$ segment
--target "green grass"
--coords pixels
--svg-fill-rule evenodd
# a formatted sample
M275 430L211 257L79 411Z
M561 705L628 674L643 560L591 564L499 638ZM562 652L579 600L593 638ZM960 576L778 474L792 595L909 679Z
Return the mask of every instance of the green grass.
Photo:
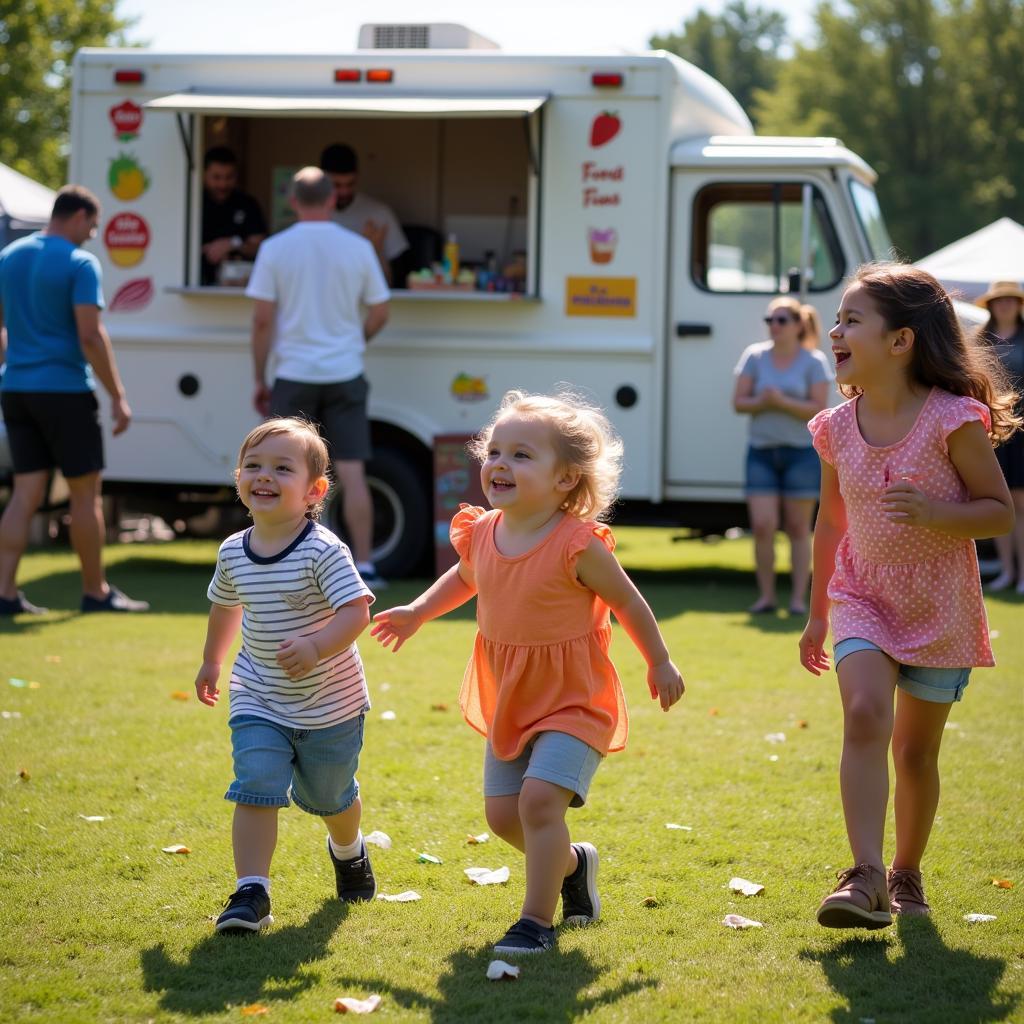
M1024 1021L1024 871L1021 810L1024 653L1024 603L1012 597L989 602L999 668L976 672L964 702L953 709L943 752L944 793L925 869L934 916L875 933L835 934L816 927L812 912L848 856L836 786L841 714L833 675L816 681L796 663L799 622L744 614L752 594L750 542L673 543L669 530L622 529L619 552L654 608L689 688L682 705L666 716L648 700L641 659L618 629L613 649L631 705L630 747L601 766L587 807L569 814L574 836L594 840L602 854L603 919L597 927L561 933L557 952L524 963L521 980L497 985L484 980L490 944L515 918L523 891L522 858L499 842L470 848L464 836L485 830L480 789L482 742L460 719L455 698L474 631L470 609L430 626L396 657L362 641L373 701L360 776L365 802L364 828L389 832L394 849L373 854L383 892L418 889L422 902L339 907L319 823L293 808L282 813L273 889L275 926L257 939L216 937L211 922L232 886L229 805L221 799L231 776L227 711L171 699L172 691L191 691L205 630L205 591L217 545L191 542L110 549L111 576L131 594L151 599L155 611L147 617L81 617L73 611L79 580L68 552L34 552L25 559L22 580L32 599L56 609L41 620L0 623L0 708L22 716L0 720L0 1013L2 1021L239 1021L247 1003L269 1006L268 1022L327 1021L336 995L382 994L381 1021L917 1021ZM461 869L506 864L513 870L506 887L471 888ZM765 894L746 901L725 887L734 874L765 884ZM719 923L731 911L763 921L763 930L734 932ZM418 588L404 583L387 592L388 603L409 599ZM997 914L996 922L971 926L961 918L969 911ZM193 849L188 857L163 854L160 847L179 842ZM416 863L419 850L441 856L441 866ZM8 676L39 682L39 688L9 687ZM764 734L785 731L786 743L769 746ZM1015 881L1013 891L992 886L995 876ZM667 821L692 826L692 832L665 830Z

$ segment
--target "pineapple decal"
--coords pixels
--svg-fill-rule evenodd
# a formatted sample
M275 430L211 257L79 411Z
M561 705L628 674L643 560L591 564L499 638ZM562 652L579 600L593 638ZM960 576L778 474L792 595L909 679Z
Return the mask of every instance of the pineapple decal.
M108 176L108 184L113 195L120 200L127 201L136 199L142 195L149 186L150 180L148 176L132 155L123 152L116 158L111 160Z

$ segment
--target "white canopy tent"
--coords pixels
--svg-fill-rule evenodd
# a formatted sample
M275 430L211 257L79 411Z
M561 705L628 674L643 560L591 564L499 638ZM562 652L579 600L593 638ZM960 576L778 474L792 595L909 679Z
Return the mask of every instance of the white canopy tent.
M999 280L1024 281L1024 226L1008 217L1004 217L983 228L954 242L918 261L916 265L934 275L947 289L959 291L966 300L973 300L987 290L990 283Z
M5 244L21 234L40 229L48 223L56 195L54 191L5 165L0 162L0 245Z

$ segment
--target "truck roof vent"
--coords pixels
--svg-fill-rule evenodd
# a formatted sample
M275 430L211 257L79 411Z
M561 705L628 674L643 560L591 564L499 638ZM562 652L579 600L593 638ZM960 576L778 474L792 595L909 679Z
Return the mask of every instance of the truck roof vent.
M436 23L414 24L397 23L385 24L363 24L359 30L358 49L499 49L498 44L461 25L453 23Z

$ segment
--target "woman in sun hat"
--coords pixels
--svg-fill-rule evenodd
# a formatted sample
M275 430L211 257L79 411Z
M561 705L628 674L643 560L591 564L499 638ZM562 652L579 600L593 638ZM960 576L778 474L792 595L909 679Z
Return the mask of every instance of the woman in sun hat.
M975 302L989 312L989 318L979 335L995 347L1010 379L1010 384L1018 396L1018 415L1024 411L1024 290L1018 282L1006 280L994 282ZM1024 435L1019 431L1009 440L996 449L996 455L1010 489L1016 512L1016 524L1012 533L994 539L1002 568L1000 574L986 586L989 591L1005 590L1016 582L1016 591L1024 595Z

